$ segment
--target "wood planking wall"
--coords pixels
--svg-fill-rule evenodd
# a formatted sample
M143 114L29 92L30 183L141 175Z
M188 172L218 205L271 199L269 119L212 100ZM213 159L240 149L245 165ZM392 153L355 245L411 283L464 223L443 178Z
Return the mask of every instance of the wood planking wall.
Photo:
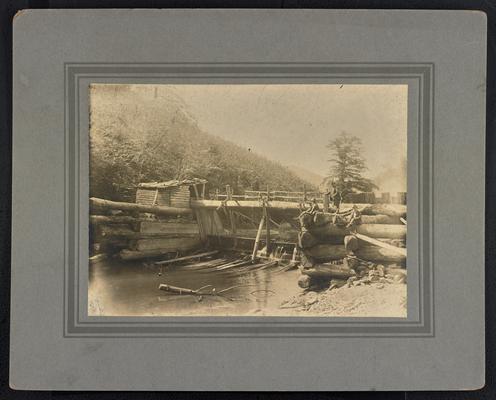
M181 186L168 189L170 196L170 206L174 207L183 208L190 208L190 191L188 186L183 185Z
M147 189L141 189L141 188L137 190L136 195L136 203L149 206L153 205L156 195L156 191L154 188L153 190Z
M174 187L163 189L159 189L157 194L157 189L149 189L139 188L136 193L136 203L151 206L151 205L168 206L182 208L190 208L190 191L188 186L184 185L182 186Z

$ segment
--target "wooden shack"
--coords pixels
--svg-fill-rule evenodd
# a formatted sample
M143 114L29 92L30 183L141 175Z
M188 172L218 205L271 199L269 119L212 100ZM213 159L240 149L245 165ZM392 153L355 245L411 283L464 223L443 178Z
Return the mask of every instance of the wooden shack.
M197 178L185 180L172 180L164 182L155 182L139 183L136 194L136 203L148 206L166 206L180 208L190 208L190 198L202 199L204 195L205 191L206 180Z

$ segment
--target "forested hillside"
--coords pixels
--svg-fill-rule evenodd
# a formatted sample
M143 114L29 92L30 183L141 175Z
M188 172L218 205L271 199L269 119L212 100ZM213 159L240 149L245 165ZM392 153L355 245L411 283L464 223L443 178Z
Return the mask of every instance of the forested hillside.
M157 91L155 87L120 85L93 85L90 89L90 196L99 197L115 200L132 200L135 185L141 182L191 178L195 177L207 179L209 190L219 189L223 191L226 184L230 184L236 194L242 194L246 190L265 190L268 184L271 190L302 190L304 185L309 189L314 189L313 185L298 177L287 168L249 150L215 136L215 132L204 133L198 126L193 116L189 115L186 105L172 92Z

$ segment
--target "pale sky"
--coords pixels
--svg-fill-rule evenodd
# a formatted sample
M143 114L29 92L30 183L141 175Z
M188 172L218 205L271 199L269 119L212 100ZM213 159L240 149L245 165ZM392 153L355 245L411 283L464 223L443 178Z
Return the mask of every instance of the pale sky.
M364 174L372 179L384 191L406 191L407 107L408 85L310 84L212 84L134 85L102 85L102 90L93 91L91 103L94 116L98 113L100 118L114 118L124 112L123 118L133 118L131 114L141 117L133 125L144 132L162 118L168 118L175 108L183 108L195 120L202 131L218 136L287 166L295 166L323 177L328 174L330 153L326 146L329 142L343 131L361 138L368 171Z
M345 131L362 139L364 154L369 170L368 175L373 176L390 169L396 169L406 160L407 120L407 85L355 85L313 84L271 85L162 85L158 91L170 90L182 99L202 130L234 142L286 165L297 165L324 177L329 168L329 151L326 146L330 139Z

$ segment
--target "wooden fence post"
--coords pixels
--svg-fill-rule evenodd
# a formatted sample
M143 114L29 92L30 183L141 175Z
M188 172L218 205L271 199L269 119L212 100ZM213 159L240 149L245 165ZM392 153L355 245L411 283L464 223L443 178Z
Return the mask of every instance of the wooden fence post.
M266 244L267 256L269 256L270 252L270 227L270 218L268 210L266 205L264 205L264 210L266 226Z

